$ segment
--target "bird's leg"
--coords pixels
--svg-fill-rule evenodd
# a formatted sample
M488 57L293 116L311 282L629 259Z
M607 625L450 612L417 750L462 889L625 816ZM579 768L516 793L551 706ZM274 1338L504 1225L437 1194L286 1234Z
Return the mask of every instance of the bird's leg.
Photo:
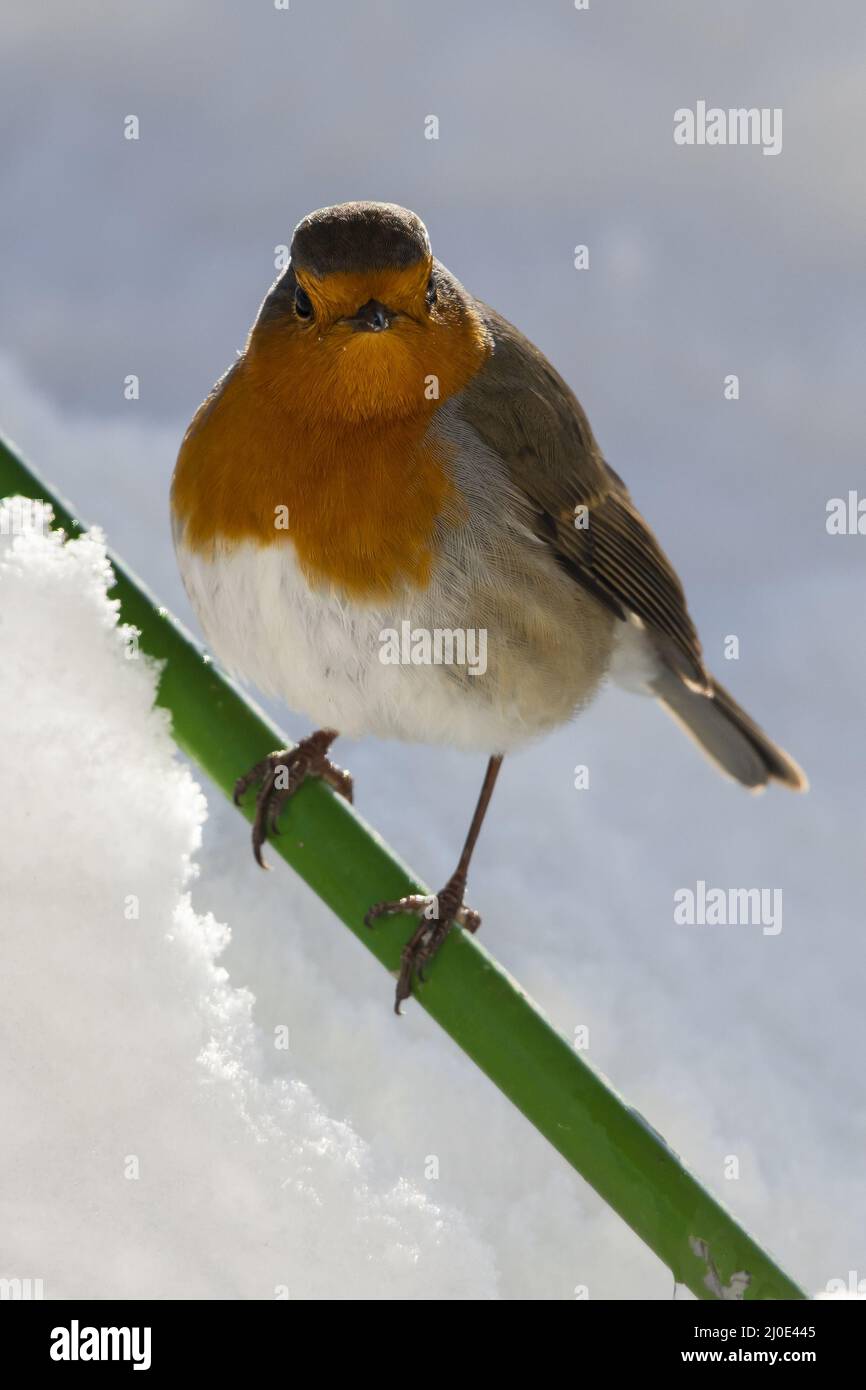
M479 913L466 906L463 901L471 858L494 788L503 759L501 754L490 758L474 814L457 867L443 889L436 895L410 895L395 901L379 903L370 908L364 920L369 927L380 916L412 912L420 917L419 925L403 949L395 1001L395 1012L399 1015L401 1002L410 996L413 979L424 980L423 969L436 953L455 924L473 933L482 925Z
M336 730L324 729L313 733L291 749L278 750L270 754L236 781L233 795L235 804L240 805L242 796L253 784L260 784L256 802L256 812L252 828L253 855L261 867L267 868L260 851L269 833L278 834L277 823L282 806L300 787L308 777L321 778L351 803L353 799L353 781L349 772L335 765L327 756L331 744L338 735Z

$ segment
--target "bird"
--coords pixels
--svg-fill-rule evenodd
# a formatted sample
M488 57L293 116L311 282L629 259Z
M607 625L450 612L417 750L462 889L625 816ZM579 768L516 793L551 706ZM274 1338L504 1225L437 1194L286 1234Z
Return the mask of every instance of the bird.
M352 201L312 211L294 229L288 262L264 298L242 351L197 410L180 447L171 487L172 530L181 577L211 649L229 672L308 718L315 730L293 748L276 750L236 780L235 801L256 787L252 840L256 862L285 805L308 778L319 778L351 802L354 780L328 756L338 733L457 747L487 756L486 773L454 873L440 892L372 904L365 920L370 927L384 914L411 913L418 921L402 952L395 1002L398 1014L451 930L477 931L481 916L464 902L470 863L504 757L568 721L588 706L606 679L656 698L726 776L756 792L772 781L797 791L807 787L805 773L750 717L709 672L680 580L618 473L606 462L575 393L536 346L500 314L472 295L433 254L426 226L414 212L388 202Z

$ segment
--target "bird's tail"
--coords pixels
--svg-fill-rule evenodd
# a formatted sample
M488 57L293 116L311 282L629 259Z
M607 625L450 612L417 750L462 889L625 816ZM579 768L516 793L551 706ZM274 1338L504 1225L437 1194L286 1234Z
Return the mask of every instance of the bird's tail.
M767 737L722 686L712 680L709 693L703 694L691 689L672 670L666 670L653 681L653 690L662 705L724 773L757 791L773 779L794 790L802 791L808 788L807 776L790 756Z

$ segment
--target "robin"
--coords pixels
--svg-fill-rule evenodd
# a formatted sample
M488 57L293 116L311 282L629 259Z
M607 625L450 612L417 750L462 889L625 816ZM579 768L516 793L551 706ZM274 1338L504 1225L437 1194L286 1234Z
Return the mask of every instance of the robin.
M463 902L470 861L504 755L569 719L590 702L605 676L654 696L724 773L754 791L773 781L804 790L806 777L708 672L680 580L617 473L605 462L577 398L539 350L498 313L472 296L432 254L426 227L414 213L389 203L351 202L313 212L293 232L290 263L267 293L242 353L197 411L182 444L172 484L172 523L182 577L212 649L230 670L323 726L294 748L276 751L237 780L235 798L258 786L252 841L256 861L282 807L308 777L319 777L351 801L352 778L328 757L337 732L453 745L487 754L487 772L457 867L440 894L372 905L366 921L399 911L420 917L402 955L396 1010L454 925L476 931L481 918Z

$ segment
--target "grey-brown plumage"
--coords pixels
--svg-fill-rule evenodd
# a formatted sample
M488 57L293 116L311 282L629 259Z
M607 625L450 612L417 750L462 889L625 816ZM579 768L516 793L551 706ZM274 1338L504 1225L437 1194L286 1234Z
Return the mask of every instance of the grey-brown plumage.
M530 502L535 533L575 582L589 591L621 621L638 624L657 657L657 670L649 681L654 694L724 772L753 789L774 779L798 791L808 785L804 773L786 753L775 745L707 671L697 631L689 613L682 584L654 535L633 504L625 484L603 458L585 414L571 390L539 350L514 327L486 305L477 304L495 339L493 355L464 392L463 414L486 445L502 459L514 484ZM586 507L587 526L575 525L577 507Z

